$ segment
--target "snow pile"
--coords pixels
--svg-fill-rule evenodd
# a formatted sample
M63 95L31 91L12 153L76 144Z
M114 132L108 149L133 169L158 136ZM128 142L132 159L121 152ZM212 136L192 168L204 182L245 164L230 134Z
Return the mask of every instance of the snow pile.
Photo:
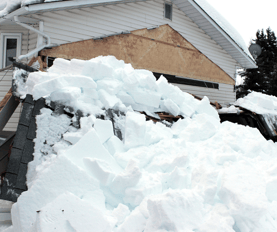
M152 72L145 70L135 70L131 65L115 59L115 57L110 56L105 58L100 57L87 61L78 60L74 59L70 61L59 59L55 59L55 65L49 68L48 72L40 72L30 73L25 86L20 88L21 94L28 94L32 94L35 100L44 97L50 101L54 101L72 107L76 110L80 110L86 114L90 114L95 115L103 113L103 108L118 110L124 112L128 111L128 107L138 111L145 111L156 112L165 111L177 116L177 115L190 116L195 113L201 113L206 110L211 115L218 119L216 111L208 104L208 99L204 98L201 103L188 93L184 93L178 88L172 85L168 85L166 78L162 77L157 81Z
M211 107L207 98L199 101L171 85L162 76L157 82L149 71L135 70L129 65L112 57L99 57L88 61L73 60L69 61L58 59L47 73L39 72L31 73L24 89L36 98L45 97L50 101L56 101L76 111L82 109L85 115L80 119L80 129L73 127L74 117L56 114L49 109L43 109L37 119L38 128L35 143L34 161L29 164L27 182L28 190L22 194L12 208L12 225L6 232L92 231L137 232L169 231L228 232L264 231L275 232L277 228L277 164L277 145L271 141L266 141L258 130L226 122L221 124L216 111ZM145 116L133 110L144 109L153 113L162 109L173 114L185 116L170 127L158 122L146 121ZM123 140L115 136L114 131L116 127L121 129ZM110 111L114 113L112 120L108 120Z

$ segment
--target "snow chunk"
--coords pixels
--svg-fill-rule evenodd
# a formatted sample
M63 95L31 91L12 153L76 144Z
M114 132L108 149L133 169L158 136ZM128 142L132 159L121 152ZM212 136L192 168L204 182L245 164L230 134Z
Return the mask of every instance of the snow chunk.
M115 96L111 95L107 92L104 90L102 89L98 91L100 101L101 101L106 109L108 109L112 108L117 104L121 103L121 101Z
M82 89L75 87L65 87L67 88L62 88L55 91L50 94L50 97L51 101L56 101L60 102L64 104L68 104L72 101L80 97L82 92Z
M151 107L158 108L160 103L161 95L158 93L150 90L139 88L133 90L128 92L133 98L136 103L144 105Z
M96 131L100 139L101 143L104 143L110 138L114 135L112 122L110 120L106 120L96 119L94 124L94 128Z
M209 103L210 103L208 98L205 96L200 102L198 105L197 109L196 110L198 114L202 114L205 113L214 117L219 121L219 116L215 108L212 107Z
M112 155L113 155L117 152L124 152L124 146L122 142L118 137L114 136L112 136L105 144L105 145L110 153Z
M111 155L109 153L102 144L99 137L96 132L95 129L92 128L89 132L84 135L77 143L64 152L67 157L75 164L82 168L82 169L86 170L86 166L84 165L83 158L87 158L86 157L95 159L99 159L105 161L110 167L113 172L116 173L120 172L122 170Z
M27 192L23 192L16 203L12 206L12 219L15 232L16 231L21 231L26 232L30 230L36 219L37 211L39 211L45 206L59 196L67 191L70 192L78 197L90 202L97 208L101 210L105 209L104 201L104 196L97 181L88 175L71 162L65 156L57 156L48 167L44 169L39 173L39 177L35 181L32 186Z
M89 232L93 231L102 232L107 232L111 231L110 225L102 212L98 209L93 206L90 202L83 200L69 192L65 192L59 196L54 200L43 207L41 209L37 214L37 218L36 222L33 227L33 230L44 232L55 231L76 231Z
M103 185L107 185L111 183L115 176L114 171L110 166L110 164L103 160L86 157L86 158L83 159L84 163L84 164L89 172Z
M53 64L48 70L49 73L56 73L60 75L66 74L71 67L71 62L67 60L60 58L56 58L53 63Z
M125 170L117 175L113 180L110 186L111 191L115 193L116 194L124 194L126 188L136 186L139 181L142 175L139 169L139 168L134 160L130 160Z
M35 100L48 95L57 90L67 87L73 86L77 87L96 88L96 83L90 78L83 76L64 75L57 78L52 79L35 85L32 92L34 99Z
M170 99L165 100L163 101L164 105L170 113L174 116L178 116L180 113L180 109L177 104L176 104Z
M72 144L76 144L82 137L83 136L92 128L92 124L93 126L96 119L94 115L90 115L89 117L81 117L80 120L80 127L82 127L78 130L73 132L71 131L69 131L64 134L63 135L64 140L68 141Z
M129 149L129 148L139 146L144 144L144 141L146 126L145 116L141 114L133 112L127 112L126 119L125 128L125 139L124 143L126 148Z

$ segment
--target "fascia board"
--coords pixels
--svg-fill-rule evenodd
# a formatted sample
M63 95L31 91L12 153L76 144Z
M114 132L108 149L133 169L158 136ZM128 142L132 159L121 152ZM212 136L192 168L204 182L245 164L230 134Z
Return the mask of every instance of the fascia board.
M106 3L109 4L117 2L128 2L130 1L111 0L76 0L74 1L68 1L52 2L39 4L29 5L28 8L29 13L40 11L44 11L59 10L65 8L79 8L89 6L91 5L104 4Z
M187 1L196 8L201 15L205 17L217 30L218 31L237 49L235 50L238 50L240 54L244 56L244 58L246 58L251 66L253 66L250 68L255 68L257 67L254 61L239 47L237 43L235 43L233 39L215 22L198 4L193 1L195 0L189 0Z

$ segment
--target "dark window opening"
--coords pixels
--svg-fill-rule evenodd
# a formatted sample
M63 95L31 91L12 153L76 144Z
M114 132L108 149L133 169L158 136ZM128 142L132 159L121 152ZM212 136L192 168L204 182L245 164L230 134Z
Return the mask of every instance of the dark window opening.
M6 58L5 62L6 66L8 66L12 64L12 61L9 60L9 58L13 58L16 57L17 45L17 39L7 39L6 46Z
M195 80L187 78L175 77L177 76L172 75L157 73L153 73L157 80L158 80L161 75L162 75L167 79L169 83L181 84L194 86L207 88L218 89L219 89L219 84L216 83L203 81L199 80Z
M47 67L51 67L53 65L54 61L56 58L54 57L47 57Z
M172 20L172 5L168 3L165 3L165 18Z

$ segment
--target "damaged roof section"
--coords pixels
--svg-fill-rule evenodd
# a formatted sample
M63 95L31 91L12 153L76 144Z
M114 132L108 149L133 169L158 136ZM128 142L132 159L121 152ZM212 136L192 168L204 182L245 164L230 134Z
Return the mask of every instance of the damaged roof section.
M5 173L2 174L3 178L3 182L1 186L1 193L0 197L1 199L15 202L20 194L27 189L26 182L27 166L29 162L33 160L34 144L33 140L36 136L36 124L35 117L39 114L41 109L46 105L44 99L39 99L38 101L34 102L31 95L27 95L23 105L23 110L20 118L19 123L16 134L13 141L12 147L10 151L9 160Z

